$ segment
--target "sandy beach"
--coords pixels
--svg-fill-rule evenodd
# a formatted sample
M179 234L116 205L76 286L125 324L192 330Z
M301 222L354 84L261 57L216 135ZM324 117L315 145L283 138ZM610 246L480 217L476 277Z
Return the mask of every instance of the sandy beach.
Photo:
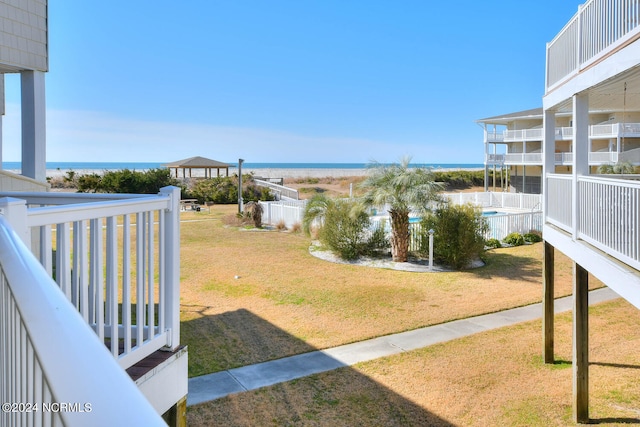
M243 168L243 174L252 173L257 177L270 178L312 178L333 177L366 176L367 168L268 168ZM47 169L46 176L53 178L66 176L71 169ZM107 170L104 169L72 169L76 174L83 175L95 173L102 174ZM204 170L194 170L190 173L192 178L204 177ZM229 169L229 175L232 176L238 173L238 169L234 167ZM433 171L444 171L449 169L438 168ZM19 174L20 170L9 170ZM225 172L221 170L221 175L225 177ZM180 170L178 178L183 178ZM189 176L189 171L187 171L187 179ZM140 169L137 171L143 171L146 169ZM213 173L215 177L215 171ZM460 168L454 169L459 170Z

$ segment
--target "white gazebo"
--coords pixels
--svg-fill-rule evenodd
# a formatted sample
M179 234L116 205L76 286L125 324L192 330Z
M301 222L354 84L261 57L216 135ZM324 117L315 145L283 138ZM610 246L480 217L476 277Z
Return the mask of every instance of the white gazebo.
M223 169L226 171L226 176L229 176L229 168L231 165L225 163L210 159L198 156L194 157L165 164L164 166L170 169L175 169L175 177L178 178L178 170L182 168L182 178L187 178L186 171L188 168L189 172L188 178L192 178L192 169L204 169L204 178L211 178L213 169L217 170L217 176L220 176L220 170Z

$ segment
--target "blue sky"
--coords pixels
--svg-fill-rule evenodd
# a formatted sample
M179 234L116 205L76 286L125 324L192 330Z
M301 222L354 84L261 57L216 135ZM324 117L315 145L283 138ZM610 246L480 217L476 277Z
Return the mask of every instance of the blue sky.
M545 46L575 13L581 1L540 0L536 2L464 0L453 2L418 0L391 1L277 0L95 1L69 0L49 2L49 40L50 70L46 77L47 117L47 161L171 161L198 155L229 162L242 158L250 162L393 162L408 154L418 163L483 163L482 131L476 119L541 106L544 87ZM7 113L4 119L4 161L19 160L19 81L15 75L6 75Z

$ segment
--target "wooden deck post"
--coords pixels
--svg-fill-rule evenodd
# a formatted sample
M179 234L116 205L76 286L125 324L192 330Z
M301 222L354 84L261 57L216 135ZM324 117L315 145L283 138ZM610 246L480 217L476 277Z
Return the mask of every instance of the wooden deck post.
M545 240L544 245L543 270L543 323L543 355L544 363L550 364L554 363L554 247Z
M574 295L573 320L573 409L574 421L578 423L589 423L589 386L588 329L588 271L576 263L574 263L574 287L573 291Z

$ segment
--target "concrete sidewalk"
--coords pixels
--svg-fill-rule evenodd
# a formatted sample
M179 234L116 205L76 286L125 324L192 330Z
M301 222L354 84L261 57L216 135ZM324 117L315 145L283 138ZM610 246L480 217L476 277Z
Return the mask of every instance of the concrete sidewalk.
M527 306L450 322L336 347L324 350L311 352L192 378L189 379L188 406L224 397L230 394L252 390L271 385L354 364L421 348L431 345L452 340L473 334L541 318L542 314L542 303ZM607 287L589 292L589 303L593 304L618 298L617 294ZM572 296L555 300L554 311L558 313L571 310Z

